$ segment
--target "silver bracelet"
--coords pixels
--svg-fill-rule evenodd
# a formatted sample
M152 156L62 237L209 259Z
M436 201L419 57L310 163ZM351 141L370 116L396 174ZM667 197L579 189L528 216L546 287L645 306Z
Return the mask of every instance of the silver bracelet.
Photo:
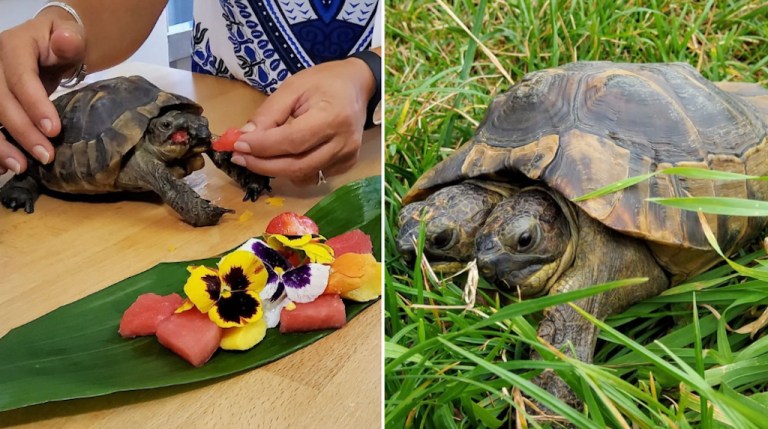
M73 75L70 77L61 81L60 86L64 88L73 88L83 81L87 73L87 66L82 62ZM63 9L71 15L80 26L84 28L84 25L79 15L72 7L65 3L61 2L54 2L56 1L47 3L43 6L35 13L35 17L41 13L45 9L51 7L57 7Z

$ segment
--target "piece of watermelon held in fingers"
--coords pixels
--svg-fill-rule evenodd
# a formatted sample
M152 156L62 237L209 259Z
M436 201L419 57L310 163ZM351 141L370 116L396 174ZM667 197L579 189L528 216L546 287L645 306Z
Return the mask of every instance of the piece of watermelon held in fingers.
M237 141L243 132L236 128L230 128L225 131L225 133L220 136L212 141L212 147L215 151L222 152L230 152L234 151L234 146Z

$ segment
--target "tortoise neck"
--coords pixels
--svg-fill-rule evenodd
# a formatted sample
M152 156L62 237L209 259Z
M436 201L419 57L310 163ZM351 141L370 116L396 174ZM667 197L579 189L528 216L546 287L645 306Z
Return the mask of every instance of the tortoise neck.
M521 192L528 190L539 190L548 194L556 202L567 222L570 233L570 237L564 252L560 258L556 270L549 280L544 290L550 290L564 272L573 265L579 243L580 229L577 208L569 201L558 192L553 190L544 184L539 184L521 189Z

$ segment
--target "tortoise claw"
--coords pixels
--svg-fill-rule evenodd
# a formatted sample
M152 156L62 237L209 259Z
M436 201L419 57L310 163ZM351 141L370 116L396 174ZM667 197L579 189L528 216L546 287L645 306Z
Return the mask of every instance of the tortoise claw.
M262 194L271 192L273 190L269 184L269 178L265 178L265 180L260 181L256 183L252 183L245 186L245 193L242 201L248 201L255 202Z
M220 207L206 200L202 200L203 203L200 212L181 213L184 220L191 225L197 227L210 226L218 224L221 218L226 214L235 213L235 210Z
M35 198L29 190L21 187L14 186L3 190L0 200L5 207L15 212L22 208L24 208L25 213L33 213L34 211Z

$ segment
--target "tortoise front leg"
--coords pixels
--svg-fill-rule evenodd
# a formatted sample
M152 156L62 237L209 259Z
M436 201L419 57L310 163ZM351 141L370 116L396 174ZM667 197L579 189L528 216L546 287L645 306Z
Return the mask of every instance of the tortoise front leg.
M138 151L134 156L129 159L118 178L118 186L125 189L140 188L152 190L158 194L164 202L173 208L181 217L184 221L196 227L213 225L218 223L221 217L226 213L234 213L234 210L222 208L201 197L184 181L176 178L164 164Z
M28 213L33 213L36 200L39 198L40 193L38 181L25 172L11 178L0 190L0 201L6 207L14 211L22 208Z
M215 165L229 176L246 191L242 201L255 201L262 193L271 192L270 177L257 174L241 166L234 164L230 161L232 154L231 152L222 152L210 150L207 153Z
M560 278L549 293L558 294L616 280L641 277L650 279L645 283L616 289L574 302L575 304L600 320L617 313L640 301L657 295L667 288L669 283L667 277L643 242L614 232L586 215L579 213L579 239L574 263ZM598 329L569 305L563 304L546 310L538 330L539 337L568 354L588 363L592 362ZM566 383L551 370L546 370L534 379L536 383L567 403L578 406L579 401ZM535 352L533 358L541 358ZM594 249L601 249L597 254Z

